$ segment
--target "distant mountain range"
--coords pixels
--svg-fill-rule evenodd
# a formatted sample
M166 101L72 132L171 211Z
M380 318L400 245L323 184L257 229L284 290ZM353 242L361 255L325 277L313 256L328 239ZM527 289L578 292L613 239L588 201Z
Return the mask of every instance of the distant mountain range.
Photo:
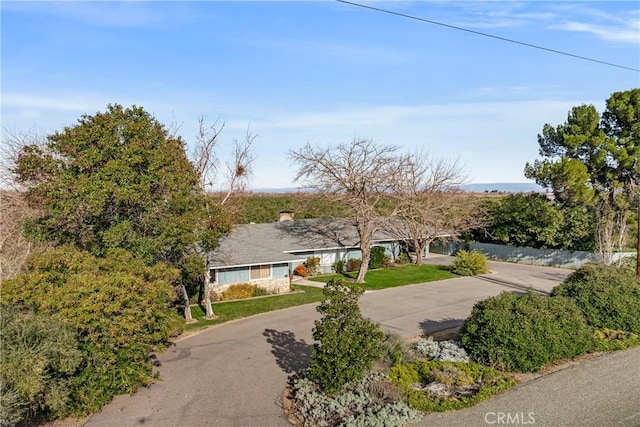
M540 192L544 192L544 188L534 183L473 183L460 186L462 190L469 192L482 193L517 193ZM314 191L310 189L291 187L286 188L255 188L248 191L258 193L284 193L307 192Z

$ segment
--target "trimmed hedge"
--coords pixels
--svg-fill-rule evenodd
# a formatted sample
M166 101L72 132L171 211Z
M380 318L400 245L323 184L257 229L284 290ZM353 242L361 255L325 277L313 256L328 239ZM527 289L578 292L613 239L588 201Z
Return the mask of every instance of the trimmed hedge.
M501 370L527 372L536 371L546 364L553 361L585 354L594 348L595 339L580 310L573 301L564 297L551 298L534 294L531 290L521 297L510 293L504 293L477 303L461 328L461 342L473 360Z
M474 250L473 251L459 250L456 255L452 265L452 272L464 276L470 276L480 274L488 273L488 260L486 255L478 251Z
M552 297L562 296L570 298L577 304L589 324L595 328L605 328L628 331L640 334L640 285L636 279L634 265L630 260L620 266L597 264L593 263L585 265L577 270L563 284L553 288Z

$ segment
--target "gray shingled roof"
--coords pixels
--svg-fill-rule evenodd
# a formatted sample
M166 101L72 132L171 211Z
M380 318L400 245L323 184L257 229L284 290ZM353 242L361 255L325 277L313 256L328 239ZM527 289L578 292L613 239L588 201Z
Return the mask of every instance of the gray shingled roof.
M307 257L296 256L295 252L305 252L322 249L358 247L359 240L355 226L347 219L332 219L322 218L254 224L235 225L229 235L220 242L220 247L208 255L209 267L225 267L283 262L303 261ZM385 233L379 232L374 236L374 240L379 241L396 240Z

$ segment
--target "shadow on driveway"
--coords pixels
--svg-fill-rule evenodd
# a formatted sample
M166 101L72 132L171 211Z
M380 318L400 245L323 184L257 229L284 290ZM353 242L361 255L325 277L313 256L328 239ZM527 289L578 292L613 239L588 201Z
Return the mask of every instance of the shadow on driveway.
M271 353L275 356L277 365L286 373L298 373L307 368L309 359L311 358L311 345L307 344L304 340L298 340L293 332L289 331L279 331L272 329L265 329L263 334L267 339L267 341L272 347Z

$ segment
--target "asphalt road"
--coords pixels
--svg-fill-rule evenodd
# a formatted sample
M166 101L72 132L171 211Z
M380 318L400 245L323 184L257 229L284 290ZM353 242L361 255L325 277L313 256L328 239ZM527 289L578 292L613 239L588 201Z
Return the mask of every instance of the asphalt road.
M303 368L309 356L313 323L318 317L313 304L263 314L218 326L177 342L165 352L158 355L159 369L162 380L129 396L118 396L87 422L87 426L279 426L289 425L280 408L281 395L289 374ZM531 411L536 425L585 425L584 420L603 420L604 413L610 413L608 420L623 421L623 425L640 425L640 419L634 418L640 401L637 388L640 378L640 348L603 357L529 383L484 404L496 413L520 410L527 417ZM506 291L521 292L530 285L541 291L548 291L571 272L567 270L516 265L491 262L492 273L484 277L460 278L365 293L361 300L362 311L387 330L408 338L456 326L467 316L476 301ZM485 420L486 406L478 406L469 411L429 416L423 425L483 425L498 424L498 418ZM505 414L501 421L515 421L516 414L507 419ZM575 398L580 395L592 396L584 401ZM588 425L616 425L608 423ZM617 371L621 377L612 376Z

